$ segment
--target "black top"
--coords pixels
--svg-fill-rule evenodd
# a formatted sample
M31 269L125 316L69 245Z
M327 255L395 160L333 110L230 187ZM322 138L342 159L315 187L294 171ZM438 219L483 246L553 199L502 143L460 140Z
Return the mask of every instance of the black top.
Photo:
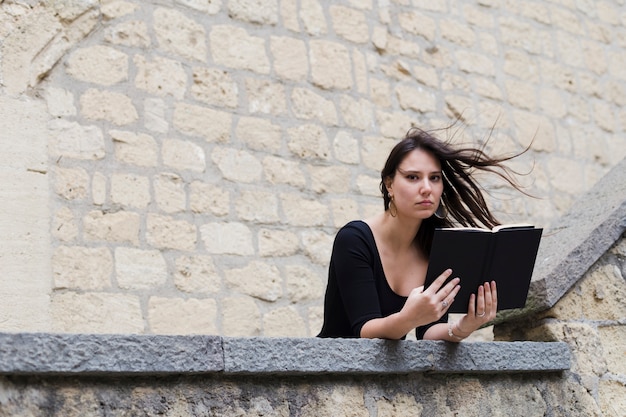
M364 221L352 221L339 230L334 242L329 268L328 281L324 304L324 323L318 337L360 337L360 331L365 322L375 318L386 317L401 310L408 298L395 293L387 282L372 231ZM416 338L422 339L426 330L435 323L416 328ZM446 322L448 318L446 313L438 322Z

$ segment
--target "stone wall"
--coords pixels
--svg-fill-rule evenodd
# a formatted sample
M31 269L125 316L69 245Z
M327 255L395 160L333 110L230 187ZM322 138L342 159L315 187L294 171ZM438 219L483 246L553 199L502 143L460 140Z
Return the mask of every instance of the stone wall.
M530 176L520 178L537 200L513 192L502 184L486 179L494 209L503 221L527 220L547 227L626 154L624 98L626 57L621 2L507 2L351 1L330 4L317 0L269 0L260 8L250 0L170 0L154 2L123 0L4 1L0 2L0 134L2 195L0 328L7 330L45 330L69 332L206 333L233 336L312 336L319 330L328 256L335 231L348 220L366 217L382 209L378 190L379 170L389 148L413 125L439 129L460 117L461 123L442 136L481 143L491 134L486 150L495 153L518 152L532 141L531 150L512 165Z

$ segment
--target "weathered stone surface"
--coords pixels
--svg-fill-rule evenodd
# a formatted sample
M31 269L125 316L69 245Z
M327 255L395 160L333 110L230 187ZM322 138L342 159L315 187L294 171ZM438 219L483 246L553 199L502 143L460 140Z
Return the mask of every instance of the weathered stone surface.
M221 342L220 337L202 336L188 336L184 337L168 336L133 335L25 334L0 334L0 349L1 353L0 374L93 374L116 373L120 375L128 374L193 373L197 372L218 371L223 369Z

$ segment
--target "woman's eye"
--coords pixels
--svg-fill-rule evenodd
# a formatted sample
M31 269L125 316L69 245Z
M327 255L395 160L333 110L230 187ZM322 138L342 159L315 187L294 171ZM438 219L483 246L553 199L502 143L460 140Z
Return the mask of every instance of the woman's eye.
M407 179L412 180L417 180L418 178L417 176L413 175L407 175Z
M436 175L432 177L431 176L431 181L439 181L441 180L441 176L440 175Z

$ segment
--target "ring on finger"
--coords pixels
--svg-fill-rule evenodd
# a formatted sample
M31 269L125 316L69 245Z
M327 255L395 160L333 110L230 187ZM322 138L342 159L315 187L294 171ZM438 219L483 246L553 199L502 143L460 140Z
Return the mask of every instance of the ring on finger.
M442 301L442 305L444 308L448 307L448 302L445 300Z
M481 314L476 314L477 317L484 317L486 313L486 311L482 311L484 312Z

